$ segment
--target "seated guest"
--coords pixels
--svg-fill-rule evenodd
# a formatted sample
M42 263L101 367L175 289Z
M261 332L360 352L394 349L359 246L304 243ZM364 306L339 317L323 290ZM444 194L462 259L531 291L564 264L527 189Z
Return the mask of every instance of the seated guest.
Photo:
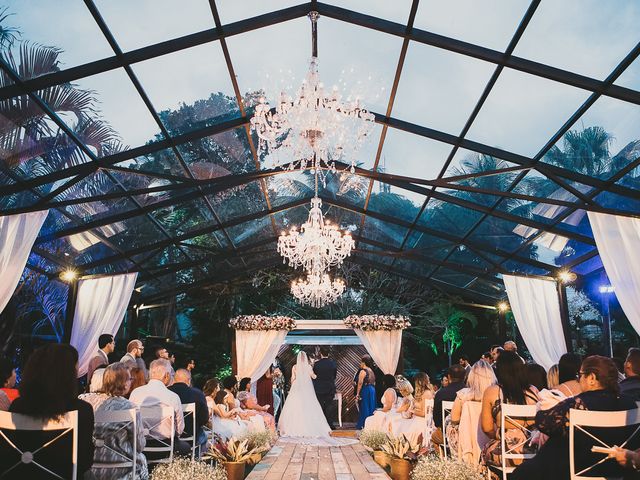
M484 352L481 356L481 360L483 360L490 364L492 363L491 354L488 350L487 352Z
M397 396L395 388L396 384L396 380L394 376L389 374L385 374L382 379L382 383L384 387L384 392L381 398L382 408L375 411L373 415L368 417L365 421L364 430L370 430L388 432L387 423L386 424L387 414L395 407L397 400Z
M548 388L547 383L547 373L544 368L540 365L534 363L526 365L526 372L529 384L535 387L539 391Z
M499 356L504 350L500 345L492 345L490 348L491 361L491 365L494 366Z
M554 364L547 373L547 389L555 389L560 385L559 376L559 371L558 364Z
M145 363L142 357L144 350L144 346L141 340L136 339L129 342L127 346L127 353L121 358L120 362L129 364L130 368L136 367L142 370L145 381L145 384L148 376L148 374Z
M224 402L227 407L227 411L231 412L235 410L240 418L243 420L249 420L254 423L256 428L260 430L264 430L265 424L262 416L258 415L258 412L250 410L244 410L241 408L240 401L234 396L237 392L237 381L235 376L231 375L223 378L223 384L225 396L224 397Z
M94 454L93 432L94 428L94 416L92 406L78 398L77 387L77 373L78 353L75 348L67 344L48 344L35 350L27 360L19 387L20 396L11 403L10 412L25 414L43 420L54 420L69 411L78 411L77 462L77 478L82 478L92 465ZM70 471L70 455L60 455L55 448L50 450L46 449L39 454L39 463L55 472ZM41 472L34 472L28 479L41 478L34 475ZM48 474L44 478L52 478Z
M482 431L491 439L483 448L482 456L485 465L501 465L501 442L499 437L501 417L500 417L502 404L526 405L535 405L538 399L538 392L536 388L531 386L527 378L525 366L517 354L510 351L505 351L500 354L496 363L496 373L498 384L489 387L485 390L482 401L481 422ZM516 453L529 453L534 451L527 443L525 434L515 421L505 425L505 444ZM515 466L509 461L507 466Z
M185 369L179 369L175 372L174 383L168 389L178 395L182 404L195 403L196 435L196 444L201 446L205 444L207 440L207 436L203 428L209 421L209 412L207 402L203 392L191 386L191 375L189 371ZM193 432L193 425L192 420L185 423L185 427L183 436L190 437Z
M459 426L462 415L464 402L470 401L481 402L485 391L490 387L497 384L497 380L493 369L490 364L482 360L478 360L472 367L467 377L466 383L466 387L461 389L457 392L451 412L450 418L450 422L446 427L447 442L450 446L452 454L458 451Z
M431 384L429 376L424 372L419 372L414 376L415 394L415 400L412 412L415 416L423 417L425 416L424 405L424 401L427 400L433 399L435 395L435 387Z
M174 452L181 454L190 454L191 450L189 444L179 439L184 430L184 422L182 404L179 396L167 388L171 378L171 366L168 360L158 359L151 362L149 371L150 377L149 383L139 387L131 392L129 400L139 407L169 406L173 409L175 418ZM169 419L163 419L157 426L152 418L146 422L154 425L150 432L153 437L148 439L148 444L156 443L154 439L165 441L171 437L172 428Z
M449 367L447 375L448 385L443 387L436 392L434 399L433 422L436 428L432 435L432 442L436 445L443 445L443 432L442 401L454 401L457 395L457 392L465 387L465 380L466 372L462 366L455 364Z
M239 386L239 391L237 397L243 410L249 410L257 412L258 414L262 416L266 426L273 432L276 430L275 419L272 415L268 413L270 405L260 406L255 395L251 394L251 379L247 377L241 379Z
M465 370L468 373L471 368L471 365L469 361L469 357L465 354L462 354L459 359L459 363Z
M507 340L503 345L503 350L506 351L514 353L519 357L523 364L524 363L525 363L524 359L518 354L517 345L514 341L510 340Z
M16 372L11 362L5 358L0 358L0 391L4 392L8 398L9 402L13 402L19 395L18 389L15 388L16 380Z
M636 450L630 450L616 446L614 446L614 453L609 456L614 458L620 465L627 469L636 471L640 471L640 449Z
M220 393L220 383L217 378L213 378L206 381L203 390L208 407L209 411L209 417L212 417L215 405L215 398L219 391Z
M133 433L133 424L126 423L96 424L94 436L104 441L104 445L96 448L94 455L94 462L103 464L120 463L132 457L134 433L136 440L136 479L144 479L148 477L146 456L142 453L146 443L143 426L139 411L137 411L137 431ZM95 413L111 411L126 410L137 408L135 404L124 398L124 394L128 392L131 379L130 372L125 363L117 362L108 366L101 377L101 387L98 393L81 394L79 398L91 404ZM91 472L99 479L112 479L129 478L130 468L99 468L94 465ZM98 377L99 370L95 370L92 381Z
M228 405L225 399L227 392L223 390L217 393L214 400L213 417L213 423L212 428L215 437L225 442L232 437L238 438L255 429L250 421L241 418L241 410L238 408L228 409Z
M94 398L101 398L101 396L103 385L103 379L106 368L100 368L94 371L91 382L88 388L89 392L90 393L82 394L79 398L91 404Z
M146 377L146 371L139 367L134 367L130 369L131 380L130 389L126 396L128 398L131 392L137 388L141 386L146 385L147 382Z
M621 394L626 395L637 401L640 400L640 348L630 348L624 364L625 379L620 382L620 390Z
M115 341L113 335L109 334L103 334L99 336L98 343L98 349L95 355L91 359L88 363L86 380L88 385L90 384L93 373L96 369L108 366L109 362L108 355L114 352L115 346Z
M631 398L619 395L618 372L615 364L611 359L600 356L589 356L583 362L578 375L582 393L567 399L548 410L542 410L537 413L534 427L548 436L548 440L535 457L526 461L512 473L511 478L515 480L548 478L556 480L569 479L569 409L604 411L630 410L637 408L636 403ZM621 476L619 471L612 471L612 462L606 462L593 470L588 474L599 477ZM575 460L578 465L595 463L600 457L594 457L590 452L577 450ZM597 436L604 442L609 444L614 443L606 439L607 433L603 432Z
M558 365L559 385L555 388L567 397L571 397L581 393L581 383L576 379L582 362L582 359L580 355L571 353L566 353L561 356Z
M410 382L400 374L396 378L396 383L398 390L402 397L395 409L388 413L386 422L388 426L388 432L391 436L396 437L403 435L413 443L419 443L421 435L424 435L424 419L414 416L415 400L413 394L414 390Z

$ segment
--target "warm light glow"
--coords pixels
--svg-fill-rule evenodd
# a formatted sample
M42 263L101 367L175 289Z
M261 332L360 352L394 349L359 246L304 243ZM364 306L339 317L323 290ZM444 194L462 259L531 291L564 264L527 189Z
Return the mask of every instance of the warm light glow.
M611 285L601 285L599 288L599 292L602 293L613 293L614 291L614 287Z
M503 313L509 310L509 305L505 302L500 302L497 306L498 311L502 313Z
M78 275L76 271L72 269L67 269L60 274L60 278L64 281L67 282L71 282L76 279Z
M565 270L558 272L558 279L563 283L569 283L575 280L576 280L577 277L575 273Z

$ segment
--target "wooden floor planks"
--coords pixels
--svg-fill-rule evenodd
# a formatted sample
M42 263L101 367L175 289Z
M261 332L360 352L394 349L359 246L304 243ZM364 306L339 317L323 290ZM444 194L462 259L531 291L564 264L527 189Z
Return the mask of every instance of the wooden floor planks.
M319 447L279 442L250 473L246 480L389 480L388 475L373 460L365 449L360 444L338 447Z

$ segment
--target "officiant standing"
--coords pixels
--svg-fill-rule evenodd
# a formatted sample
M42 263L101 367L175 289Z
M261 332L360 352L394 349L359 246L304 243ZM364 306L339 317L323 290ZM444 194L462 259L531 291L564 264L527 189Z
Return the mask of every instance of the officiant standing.
M319 350L321 358L314 363L313 368L316 377L313 381L315 392L323 412L329 425L333 428L333 409L334 399L336 392L336 386L337 366L335 361L328 358L329 354L328 346L321 346Z

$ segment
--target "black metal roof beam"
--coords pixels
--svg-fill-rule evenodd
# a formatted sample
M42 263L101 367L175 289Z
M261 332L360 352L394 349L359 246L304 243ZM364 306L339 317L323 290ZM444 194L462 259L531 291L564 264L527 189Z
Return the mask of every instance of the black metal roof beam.
M476 253L480 254L484 252L506 258L510 253L491 245L482 245L467 239L462 244ZM415 225L415 230L450 242L454 244L461 244L462 238L443 231L435 230L422 225ZM403 220L384 214L369 210L367 215L385 222L409 229L411 222ZM323 203L361 214L363 213L363 208L338 199L322 198ZM556 269L556 267L537 260L519 256L516 260L522 263L530 265L537 268L545 269L551 271Z
M390 117L393 107L407 52L409 44L409 38L405 37L403 41L390 94L385 117ZM377 171L388 129L388 125L384 123L382 130L372 169L373 172ZM412 30L415 18L420 0L413 0L408 20L405 29L407 34ZM367 211L373 187L374 181L370 180L364 203L364 210ZM366 219L366 214L361 215L360 231L364 231L364 226Z
M266 211L260 211L217 224L195 229L183 234L175 236L174 240L180 242L217 231L223 228L228 228L259 219L268 214ZM161 249L174 243L166 239L157 242L132 249L125 252L126 255L135 255L146 252L150 249ZM85 264L78 265L78 267L87 270L102 265L118 261L122 259L122 255L117 255L108 257ZM272 208L273 213L281 212L303 205L307 203L307 199L300 199Z
M640 104L640 92L615 85L609 85L602 81L547 65L511 55L506 55L502 52L430 32L414 28L407 32L404 25L324 3L318 2L318 10L320 14L339 20L400 37L409 39L416 42L428 45L482 60L575 87L593 92L597 92L635 104Z
M151 59L215 41L223 37L216 27L127 52L120 57L116 56L106 58L38 77L25 82L25 88L31 92L47 88L55 85L67 83L87 77ZM281 23L305 16L310 10L311 3L303 3L298 5L232 23L225 26L225 37L236 35L261 28ZM4 100L24 93L13 84L0 89L0 100Z

